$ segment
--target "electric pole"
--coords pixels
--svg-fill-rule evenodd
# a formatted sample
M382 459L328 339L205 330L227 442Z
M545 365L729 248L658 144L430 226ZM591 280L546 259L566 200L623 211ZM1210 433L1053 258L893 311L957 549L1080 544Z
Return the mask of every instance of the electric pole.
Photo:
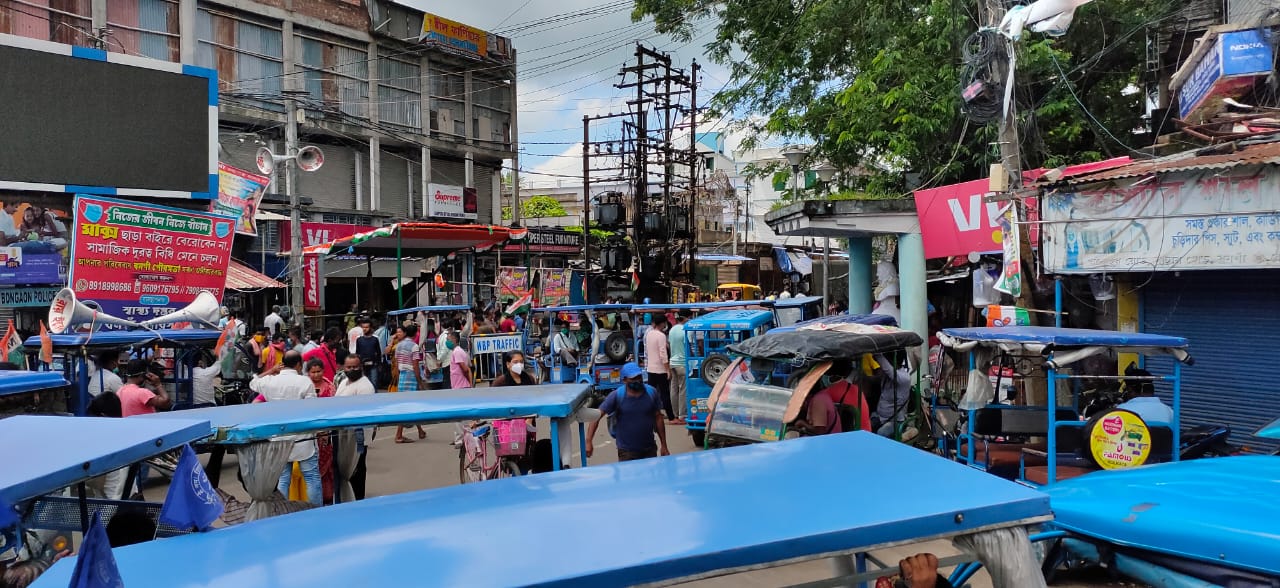
M303 325L303 267L302 244L301 215L299 197L296 184L297 174L295 157L299 151L298 114L297 104L294 96L286 96L285 102L286 110L285 140L286 146L285 153L286 157L283 162L284 169L285 191L290 203L290 277L289 300L295 324Z

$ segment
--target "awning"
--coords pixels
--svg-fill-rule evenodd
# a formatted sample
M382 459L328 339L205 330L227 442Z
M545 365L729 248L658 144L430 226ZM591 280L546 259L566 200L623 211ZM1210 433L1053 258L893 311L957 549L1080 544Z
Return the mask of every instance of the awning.
M254 215L255 220L272 221L286 221L290 220L290 217L285 215L260 209Z
M240 291L253 291L271 288L285 288L287 285L254 270L232 259L229 263L225 288Z
M724 254L718 254L698 253L694 255L696 261L726 262L735 261L750 261L755 258L736 255Z
M390 257L408 256L425 257L447 254L466 249L486 249L504 241L509 237L509 228L489 225L459 225L435 223L399 223L357 234L323 245L307 248L306 252L339 255L356 255Z

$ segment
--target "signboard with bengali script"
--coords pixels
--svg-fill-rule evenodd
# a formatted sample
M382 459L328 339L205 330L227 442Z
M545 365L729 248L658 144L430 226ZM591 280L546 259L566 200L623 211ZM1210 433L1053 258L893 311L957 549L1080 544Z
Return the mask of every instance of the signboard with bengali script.
M438 43L446 47L483 57L488 53L488 32L451 20L427 12L424 17L419 42L429 42Z
M269 177L254 174L220 163L219 168L219 190L217 200L211 202L210 212L237 218L236 233L257 236L255 217L262 198L271 181Z
M127 201L81 195L76 197L74 231L69 284L80 299L97 302L105 312L116 317L139 321L169 313L191 303L201 291L208 290L221 300L231 254L236 218L202 212Z

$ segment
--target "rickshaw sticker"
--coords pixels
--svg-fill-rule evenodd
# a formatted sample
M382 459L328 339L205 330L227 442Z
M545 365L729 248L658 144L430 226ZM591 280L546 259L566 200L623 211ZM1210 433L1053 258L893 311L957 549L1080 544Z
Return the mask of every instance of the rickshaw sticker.
M780 438L778 430L766 428L761 430L761 439L768 441L775 441Z
M1104 469L1118 469L1142 465L1149 456L1151 447L1151 434L1145 423L1135 414L1127 412L1115 412L1096 422L1089 432L1089 449L1096 462Z

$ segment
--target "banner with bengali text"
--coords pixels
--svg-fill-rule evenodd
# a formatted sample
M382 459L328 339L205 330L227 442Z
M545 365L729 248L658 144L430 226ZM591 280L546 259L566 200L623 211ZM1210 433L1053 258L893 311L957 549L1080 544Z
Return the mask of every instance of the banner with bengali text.
M1141 272L1216 269L1280 268L1280 213L1276 213L1275 194L1280 193L1280 174L1268 171L1252 175L1200 177L1184 174L1133 186L1074 192L1054 192L1044 196L1044 262L1053 273Z
M116 317L139 321L169 313L191 303L201 291L208 290L221 300L225 284L237 219L233 217L135 202L81 195L77 196L74 207L74 236L68 284L81 300L97 302L105 312Z
M569 287L570 269L540 269L542 281L541 302L542 307L564 306L569 304Z
M524 267L500 267L497 272L498 300L504 302L520 298L529 292L529 269Z
M261 200L272 180L268 177L254 174L219 162L219 187L218 198L210 204L210 212L237 218L235 233L257 236L256 216Z

